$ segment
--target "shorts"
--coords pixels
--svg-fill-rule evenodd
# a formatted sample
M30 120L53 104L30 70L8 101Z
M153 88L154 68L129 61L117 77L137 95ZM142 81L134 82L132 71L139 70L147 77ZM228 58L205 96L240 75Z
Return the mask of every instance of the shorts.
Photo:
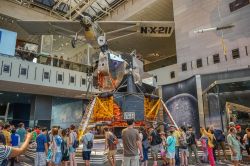
M56 165L62 164L61 163L62 157L62 153L60 152L56 152L53 163Z
M236 156L231 155L231 160L234 161L241 161L242 160L242 156L240 152L236 152Z
M46 156L45 152L36 152L35 161L35 166L46 166Z
M82 154L83 160L90 160L91 152L92 151L83 151Z
M170 159L174 159L175 157L175 152L167 152L167 153L166 157Z
M109 150L107 155L109 156L107 157L115 156L115 155L117 152L117 150Z
M184 154L189 155L189 153L188 148L184 149L181 148L179 149L180 153L186 153Z
M71 146L70 145L69 150L70 155L71 153L75 153L76 151L76 149Z
M156 156L157 158L158 154L159 150L160 152L160 143L159 145L155 145L151 146L151 152L152 156Z
M219 142L217 144L217 149L220 149L225 150L226 149L225 146L225 142L223 141Z
M123 166L139 166L139 156L134 156L128 157L124 156L123 159Z

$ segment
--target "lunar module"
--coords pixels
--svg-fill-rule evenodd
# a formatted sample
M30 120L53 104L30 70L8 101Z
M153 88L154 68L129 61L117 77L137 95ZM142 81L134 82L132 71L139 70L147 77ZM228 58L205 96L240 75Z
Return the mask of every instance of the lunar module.
M81 123L83 132L89 124L98 123L105 123L115 128L120 127L126 127L126 120L131 119L135 119L135 126L144 126L148 122L152 122L157 120L158 114L161 109L165 110L171 121L174 125L176 125L173 119L164 103L161 98L155 95L155 87L142 82L142 78L146 73L143 72L142 63L135 56L128 54L119 54L119 55L109 52L101 52L99 57L99 61L97 69L94 73L94 85L99 87L102 92L93 98L90 103L86 110Z

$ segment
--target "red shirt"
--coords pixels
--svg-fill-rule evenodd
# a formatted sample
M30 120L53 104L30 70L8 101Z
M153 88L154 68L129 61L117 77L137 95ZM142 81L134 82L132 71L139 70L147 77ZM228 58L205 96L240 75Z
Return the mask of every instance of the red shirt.
M33 130L37 133L38 136L40 134L40 130L38 129Z

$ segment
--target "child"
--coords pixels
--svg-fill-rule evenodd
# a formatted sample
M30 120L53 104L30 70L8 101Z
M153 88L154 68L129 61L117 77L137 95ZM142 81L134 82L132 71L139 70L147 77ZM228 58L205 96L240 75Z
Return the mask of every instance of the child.
M207 137L203 135L200 139L201 144L202 146L201 145L203 153L202 158L202 162L204 163L208 163L208 138Z
M170 128L170 134L167 138L166 142L167 146L167 157L169 160L169 166L175 166L175 153L176 139L173 135L175 129L174 128Z
M16 130L14 129L12 129L11 134L12 132L11 137L11 143L12 147L17 148L20 146L20 137L17 133L16 135ZM11 166L15 166L14 165L15 158L11 158ZM16 157L16 161L19 162L18 157Z
M161 146L160 149L161 159L162 157L163 162L163 166L167 165L166 150L165 151L166 143L166 138L165 134L166 136L165 132L162 131L160 132L159 133L162 140L162 142L160 146Z

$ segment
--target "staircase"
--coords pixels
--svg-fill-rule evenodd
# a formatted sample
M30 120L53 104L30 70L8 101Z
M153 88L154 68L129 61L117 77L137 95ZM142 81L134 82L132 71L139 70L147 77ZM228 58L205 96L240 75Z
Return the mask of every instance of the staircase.
M87 107L86 112L85 112L81 122L80 126L82 126L82 131L83 133L86 129L89 123L89 121L93 112L94 107L96 100L96 96L90 103Z

